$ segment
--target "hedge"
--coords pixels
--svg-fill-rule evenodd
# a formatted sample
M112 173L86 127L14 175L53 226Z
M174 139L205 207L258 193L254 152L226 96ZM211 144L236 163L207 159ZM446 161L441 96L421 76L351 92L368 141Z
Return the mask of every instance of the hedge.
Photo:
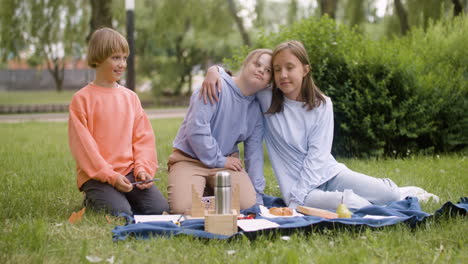
M324 17L302 20L289 27L284 27L277 33L261 35L253 48L264 47L273 48L281 42L294 39L303 42L309 54L314 78L317 84L333 101L335 118L335 129L333 153L340 156L368 157L373 156L405 156L411 153L435 153L465 150L468 142L468 108L467 104L468 86L468 19L463 17L430 25L426 32L415 28L407 37L375 41L367 38L360 33L346 26L338 25L331 19ZM244 47L238 50L235 56L224 61L229 67L234 68L240 64L248 49Z

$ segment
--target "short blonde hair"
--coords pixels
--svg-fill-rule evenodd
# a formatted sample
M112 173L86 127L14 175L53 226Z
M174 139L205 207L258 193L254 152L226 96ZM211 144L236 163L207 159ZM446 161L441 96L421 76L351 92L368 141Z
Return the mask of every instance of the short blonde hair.
M101 63L114 53L122 52L123 53L129 54L129 48L127 40L118 32L110 28L105 27L96 30L92 35L89 42L87 56L87 62L90 67L96 68L97 64Z
M266 54L272 57L273 51L269 49L254 49L256 50L252 50L246 57L243 62L241 67L240 72L252 61L254 60L258 62L259 58L263 55Z

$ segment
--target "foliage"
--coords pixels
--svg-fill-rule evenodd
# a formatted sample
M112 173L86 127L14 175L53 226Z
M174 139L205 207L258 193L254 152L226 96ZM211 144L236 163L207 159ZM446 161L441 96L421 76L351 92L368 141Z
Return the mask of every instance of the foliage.
M87 30L87 18L90 11L86 8L82 8L85 0L77 1L49 1L33 0L23 1L7 0L5 3L7 9L1 12L9 12L9 14L3 14L1 20L1 36L2 42L6 45L1 49L2 57L4 60L14 57L19 57L21 51L26 57L27 61L35 65L45 60L45 66L49 71L54 79L58 91L62 91L62 83L64 79L64 69L66 62L75 59L81 58L84 54L85 38Z
M0 260L4 263L89 263L85 256L95 256L105 259L101 263L111 262L105 260L114 256L113 263L191 263L200 260L207 263L407 263L465 263L468 256L466 248L466 235L468 228L467 216L430 220L415 228L402 225L378 229L346 230L340 229L308 232L300 231L292 233L268 232L252 241L245 237L229 241L195 239L188 236L180 236L169 238L153 238L145 241L129 239L121 243L111 242L112 230L118 225L124 225L123 221L112 218L112 222L108 222L104 215L87 210L80 224L70 225L67 220L71 213L81 209L83 197L76 187L75 164L68 148L66 123L45 123L29 122L16 124L1 124L0 129L0 165L3 190L0 194ZM457 202L460 197L466 195L467 183L464 176L467 169L466 157L459 155L443 155L439 157L411 155L404 159L364 160L353 159L341 160L351 169L379 177L389 177L401 186L412 185L419 186L440 196L441 203L430 202L421 206L425 212L433 212L447 201ZM155 184L167 198L167 159L172 150L172 141L182 120L178 119L152 120L156 136L158 155L160 167L156 175L162 179ZM267 195L281 195L268 160L265 166ZM291 236L289 241L281 240L282 235Z
M422 28L426 31L431 23L443 19L449 19L453 18L453 7L454 9L453 1L427 0L413 0L411 1L403 1L402 3L408 17L407 22L410 29ZM387 37L401 36L402 34L400 27L401 20L399 21L398 17L390 12L385 15L384 19L384 26ZM468 2L463 4L467 7Z
M183 87L190 83L193 71L196 71L198 65L205 69L207 65L220 60L232 48L241 43L240 36L233 26L233 21L228 9L226 1L205 0L199 1L191 0L187 1L179 0L165 0L163 1L141 1L136 6L136 18L139 22L136 26L136 52L138 56L138 69L141 74L152 77L154 90L157 95L165 90L180 94Z
M290 27L284 27L278 33L262 35L259 39L256 47L273 47L277 44L286 40L295 39L303 42L311 58L313 75L317 85L333 100L335 117L335 136L333 153L344 156L367 156L396 155L403 156L409 152L419 151L432 153L458 150L468 146L467 130L468 124L466 97L468 99L468 62L468 33L467 18L462 17L449 21L443 20L435 24L430 24L426 31L414 29L409 36L399 39L375 41L369 40L353 29L338 25L332 20L327 18L304 20ZM234 57L225 61L231 66L239 65L248 50L243 48Z
M20 6L21 0L11 0L9 1L2 1L2 8L0 8L0 41L1 45L0 50L0 57L3 62L14 57L18 55L22 48L25 48L26 44L22 36L22 32L24 31L25 24L20 22L22 22L22 16L15 15L20 11L17 11L18 6Z

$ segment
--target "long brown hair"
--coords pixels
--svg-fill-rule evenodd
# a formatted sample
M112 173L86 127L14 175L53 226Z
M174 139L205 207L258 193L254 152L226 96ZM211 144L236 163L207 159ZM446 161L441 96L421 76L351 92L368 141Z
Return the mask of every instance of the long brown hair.
M312 77L311 70L303 77L303 79L300 94L302 99L304 100L304 106L309 111L316 107L320 106L321 103L325 103L325 96L323 93L315 84ZM310 65L309 57L305 48L301 42L293 40L285 42L278 45L273 52L272 59L272 63L273 65L276 56L282 51L288 49L294 56L298 58L300 62L304 65ZM278 87L275 82L273 82L272 95L271 105L266 113L271 114L278 113L283 111L284 95L282 91ZM275 71L273 71L273 81L274 77Z

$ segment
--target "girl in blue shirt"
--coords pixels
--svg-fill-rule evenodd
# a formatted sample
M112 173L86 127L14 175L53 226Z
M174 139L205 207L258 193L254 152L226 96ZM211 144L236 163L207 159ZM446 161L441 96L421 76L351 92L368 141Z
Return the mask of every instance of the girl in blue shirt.
M292 208L302 205L331 210L335 210L342 200L351 209L357 209L371 204L385 205L400 198L398 187L392 180L376 178L352 171L343 164L337 162L331 154L331 150L333 138L333 107L330 98L324 95L313 82L308 55L302 43L295 41L290 41L279 44L273 52L272 61L274 84L269 88L256 93L264 114L265 126L265 140L269 157L283 197L288 206ZM216 69L210 68L205 83L206 88L213 87L216 82L211 80L217 79Z
M224 71L220 71L220 85L223 89L223 93L219 95L219 101L213 104L204 104L198 97L199 89L192 96L187 114L173 143L174 150L169 158L168 165L169 171L168 200L173 213L184 213L191 208L192 192L192 184L198 194L210 193L214 185L214 176L217 171L224 170L230 171L233 186L239 185L241 209L246 209L257 203L263 203L262 197L265 184L263 172L263 150L262 143L264 131L262 113L258 102L255 98L255 93L266 88L271 81L271 50L265 49L253 50L247 57L241 69L239 75L232 77ZM238 146L240 142L244 142L244 155L245 171L240 159Z

